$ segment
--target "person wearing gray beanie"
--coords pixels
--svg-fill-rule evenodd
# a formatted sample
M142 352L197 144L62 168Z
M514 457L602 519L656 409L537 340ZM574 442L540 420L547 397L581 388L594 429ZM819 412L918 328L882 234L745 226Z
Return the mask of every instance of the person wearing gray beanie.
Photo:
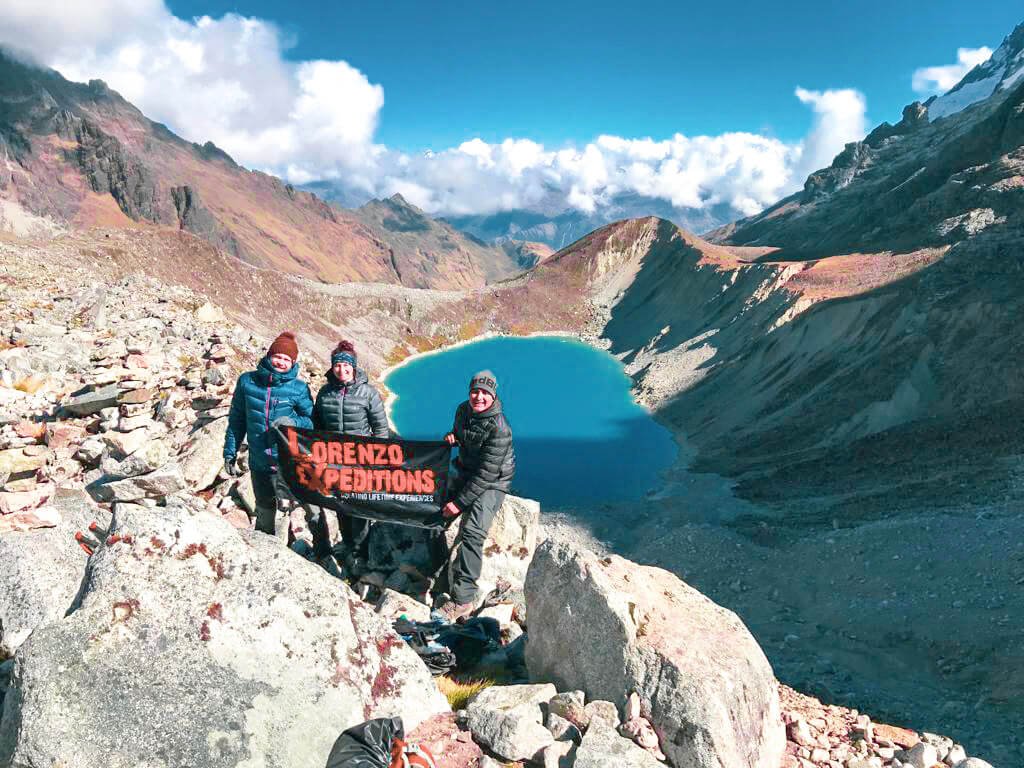
M455 462L457 475L450 498L442 510L446 518L461 516L461 527L456 541L457 553L451 566L448 582L452 598L438 609L447 620L453 622L472 613L478 596L477 583L481 573L484 541L513 479L515 471L515 454L511 427L503 412L502 404L497 395L498 384L496 375L488 369L473 375L469 384L469 398L457 407L452 431L444 437L448 444L459 446L459 454Z

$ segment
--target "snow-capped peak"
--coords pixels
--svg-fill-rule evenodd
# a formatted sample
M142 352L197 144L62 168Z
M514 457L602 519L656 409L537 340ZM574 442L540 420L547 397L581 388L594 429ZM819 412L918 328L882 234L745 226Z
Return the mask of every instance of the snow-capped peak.
M1024 75L1024 22L1015 28L988 60L976 66L954 87L931 103L928 108L929 119L934 120L956 113L975 103L988 98L999 91L1004 91L1015 85Z

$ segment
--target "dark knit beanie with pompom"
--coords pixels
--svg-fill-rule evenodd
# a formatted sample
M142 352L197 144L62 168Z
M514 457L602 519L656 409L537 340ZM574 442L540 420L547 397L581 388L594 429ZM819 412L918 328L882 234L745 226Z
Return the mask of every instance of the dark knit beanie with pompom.
M354 346L349 340L341 340L332 353L331 358L331 362L332 366L340 362L348 362L354 367L358 364Z

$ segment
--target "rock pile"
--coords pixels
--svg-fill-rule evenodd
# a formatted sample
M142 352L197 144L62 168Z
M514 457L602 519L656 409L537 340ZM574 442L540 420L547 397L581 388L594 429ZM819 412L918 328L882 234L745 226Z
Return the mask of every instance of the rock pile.
M787 735L786 754L782 763L783 768L809 768L816 766L849 768L992 768L985 761L967 756L964 747L945 737L874 722L866 715L854 710L823 704L815 698L801 694L785 686L779 686Z
M199 494L208 505L242 528L249 524L245 510L254 507L249 478L220 480L221 454L232 385L240 369L251 366L262 354L263 344L247 331L224 320L222 312L184 289L176 289L142 278L130 278L116 285L65 288L22 286L0 331L0 464L0 532L54 526L57 512L47 502L58 485L85 488L98 502L158 504L168 496L185 491Z

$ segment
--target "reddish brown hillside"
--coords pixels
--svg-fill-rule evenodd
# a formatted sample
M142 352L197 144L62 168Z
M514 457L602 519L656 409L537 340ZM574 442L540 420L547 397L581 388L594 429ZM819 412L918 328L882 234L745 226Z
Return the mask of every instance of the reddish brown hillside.
M98 80L85 85L68 82L58 74L25 67L0 55L0 156L4 159L0 199L14 202L30 213L81 227L167 227L192 232L219 248L250 263L328 282L352 281L392 282L417 287L479 288L488 279L512 274L516 267L500 248L479 245L451 230L442 242L405 231L399 238L348 211L330 205L267 174L243 169L214 145L190 144L150 119Z

